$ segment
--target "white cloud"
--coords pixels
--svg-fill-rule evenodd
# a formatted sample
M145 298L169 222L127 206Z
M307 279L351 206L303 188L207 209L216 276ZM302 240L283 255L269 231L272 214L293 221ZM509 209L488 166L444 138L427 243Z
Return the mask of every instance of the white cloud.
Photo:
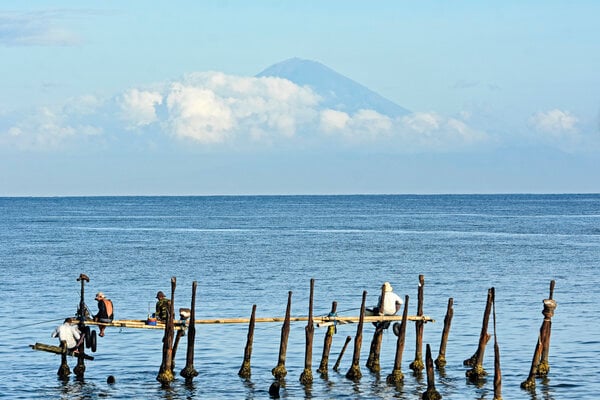
M142 127L156 122L158 119L155 106L162 104L163 99L161 94L157 92L147 91L141 91L137 89L132 89L125 92L119 101L121 108L122 119L128 123L130 128Z
M549 134L555 136L571 135L577 133L577 128L578 118L568 111L564 111L557 109L535 113L530 119L530 124L539 132Z

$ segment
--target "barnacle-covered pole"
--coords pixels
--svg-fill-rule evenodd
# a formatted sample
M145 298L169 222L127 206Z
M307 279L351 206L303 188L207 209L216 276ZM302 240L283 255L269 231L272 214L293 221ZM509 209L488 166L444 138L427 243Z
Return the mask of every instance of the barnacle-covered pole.
M361 308L360 313L359 322L357 327L357 331L354 346L353 361L349 370L346 374L346 378L354 381L358 381L362 376L359 363L360 361L360 354L362 342L362 335L364 320L365 310L367 291L363 291Z
M244 357L242 365L238 373L239 376L246 379L251 377L251 360L252 348L254 333L255 322L256 304L254 304L252 308L251 316L248 329L247 340L245 348Z
M405 300L402 321L399 329L396 348L394 367L392 373L386 377L386 382L391 385L395 385L402 382L404 377L401 368L402 361L404 348L405 344L406 330L408 319L408 310L409 296L405 294Z
M466 375L471 381L475 381L479 380L487 374L483 367L483 360L485 351L485 347L490 338L490 336L487 331L492 306L494 299L494 288L488 289L488 293L485 311L484 313L478 348L475 354L472 358L473 362L471 370L466 371Z
M285 367L286 355L288 339L290 330L291 306L292 291L289 291L285 317L284 322L282 326L281 333L281 337L279 353L278 363L276 367L272 369L273 376L277 379L282 379L287 375L287 371Z
M171 277L171 299L169 305L167 320L165 327L165 331L163 339L163 348L162 361L159 373L156 379L161 383L163 387L168 386L174 380L174 376L172 366L172 362L174 334L174 306L176 282L176 277Z
M313 309L314 287L314 283L315 281L313 277L310 281L309 311L307 325L305 328L306 345L305 354L305 364L304 369L300 377L300 382L303 384L308 384L312 383L313 379L312 370L312 355L314 332Z
M322 355L320 365L317 371L320 374L325 377L328 375L328 365L329 357L333 336L336 332L336 325L334 324L329 326L325 335ZM334 317L336 316L337 302L333 301L331 309L329 316Z
M180 373L181 376L185 378L186 383L191 383L198 374L194 367L194 349L196 329L195 326L195 305L196 297L197 283L195 280L192 284L192 293L190 311L190 321L188 329L188 337L186 357L186 364Z
M339 369L340 364L344 354L350 341L352 340L351 336L347 336L345 342L337 359L335 364L334 365L333 370L337 372Z
M423 342L424 320L419 320L415 322L416 332L415 360L408 366L416 373L420 373L424 368L423 358L422 353ZM424 293L424 275L419 275L418 299L417 314L420 318L424 315L423 311Z
M435 388L435 380L432 356L431 355L430 345L428 343L426 346L426 363L427 385L427 390L423 393L422 398L424 400L437 400L443 398Z
M445 356L447 343L452 320L453 316L453 298L449 298L448 303L446 315L444 320L444 324L440 346L438 356L435 361L435 364L438 369L443 368L446 364L446 360Z
M369 356L366 363L366 367L372 372L378 372L381 370L380 365L380 352L384 329L385 327L389 326L389 322L379 322L375 324L375 329L371 343L370 348ZM382 284L380 300L378 306L378 313L380 316L384 315L384 310L386 286Z

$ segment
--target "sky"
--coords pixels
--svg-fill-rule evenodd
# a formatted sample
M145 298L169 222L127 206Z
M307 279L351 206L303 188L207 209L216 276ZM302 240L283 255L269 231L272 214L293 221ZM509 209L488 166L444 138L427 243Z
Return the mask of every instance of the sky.
M194 195L518 193L600 193L600 1L436 1L276 0L164 1L5 1L0 6L0 196ZM277 78L254 77L271 65L294 57L317 61L411 111L409 115L391 118L368 109L349 114L328 109L314 90Z

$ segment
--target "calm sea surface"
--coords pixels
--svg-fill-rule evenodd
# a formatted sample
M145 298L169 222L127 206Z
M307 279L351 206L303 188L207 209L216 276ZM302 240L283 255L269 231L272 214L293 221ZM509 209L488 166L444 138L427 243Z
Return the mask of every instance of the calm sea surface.
M462 361L476 352L488 288L496 289L497 340L500 346L504 399L600 399L600 195L510 195L378 196L0 198L0 397L15 399L51 398L264 399L273 380L271 369L277 365L281 323L256 324L250 380L242 380L237 374L242 362L247 332L247 325L197 325L195 366L200 375L187 387L180 376L167 391L155 380L161 361L162 331L108 328L106 337L99 339L94 361L88 362L84 383L72 376L67 383L57 380L60 356L31 350L28 345L37 342L56 344L50 333L64 318L75 313L80 298L79 273L87 273L86 302L95 313L94 293L101 290L113 300L117 319L145 319L159 289L169 293L171 276L178 278L174 307L189 307L192 282L198 281L197 318L249 317L253 304L257 304L257 316L284 316L288 290L293 292L292 315L307 315L310 279L315 278L315 315L326 315L335 300L341 315L357 315L363 290L368 291L367 304L375 304L382 282L390 281L399 295L410 295L409 314L416 314L419 273L425 275L425 313L437 321L425 325L424 342L431 345L434 359L438 352L448 299L454 298L454 316L446 353L448 364L443 372L435 371L436 388L445 399L493 399L493 338L487 347L483 366L490 376L478 386L467 382ZM373 374L365 367L374 326L366 323L361 354L362 379L357 384L344 378L352 362L353 341L344 355L339 373L331 370L347 335L355 337L357 324L341 325L333 341L328 380L317 374L325 329L315 329L312 385L306 387L298 381L304 367L305 322L292 323L286 362L287 374L281 398L377 398L418 399L427 386L426 376L414 376L408 366L415 356L415 324L409 324L402 367L405 377L403 386L389 387L384 379L393 369L396 339L391 330L383 336L380 375ZM535 393L519 389L527 377L543 317L541 313L551 280L556 280L554 298L558 304L552 323L549 378L537 381ZM176 359L176 372L185 366L186 338L182 339ZM108 375L116 376L115 385L105 383Z

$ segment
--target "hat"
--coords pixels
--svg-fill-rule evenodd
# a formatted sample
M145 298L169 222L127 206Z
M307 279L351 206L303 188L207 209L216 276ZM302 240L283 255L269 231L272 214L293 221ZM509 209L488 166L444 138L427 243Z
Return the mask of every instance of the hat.
M104 299L105 296L104 296L103 292L99 292L96 294L96 298L94 299L99 300Z
M156 296L156 298L161 299L159 298L164 298L165 296L165 294L161 291L159 291Z
M390 283L389 282L385 282L383 285L384 287L384 291L387 292L392 292L393 290L393 289Z

